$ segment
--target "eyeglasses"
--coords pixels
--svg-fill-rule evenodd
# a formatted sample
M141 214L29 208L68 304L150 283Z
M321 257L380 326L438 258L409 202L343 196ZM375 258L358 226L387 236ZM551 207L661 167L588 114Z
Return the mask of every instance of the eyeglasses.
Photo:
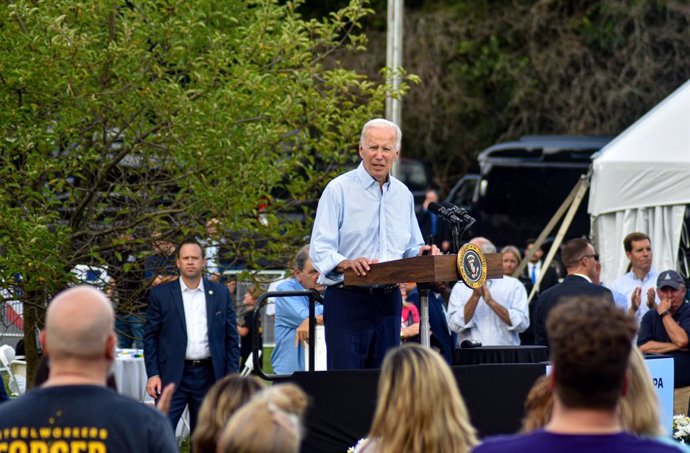
M596 261L598 262L599 260L599 255L600 254L596 253L592 255L585 255L581 258L592 258Z

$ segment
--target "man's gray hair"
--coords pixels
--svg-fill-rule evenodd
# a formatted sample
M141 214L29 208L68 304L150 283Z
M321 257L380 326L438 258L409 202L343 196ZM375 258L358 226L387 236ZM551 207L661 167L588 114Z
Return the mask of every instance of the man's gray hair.
M497 250L495 246L491 241L484 237L475 237L469 242L476 245L477 245L484 254L493 253L497 253Z
M373 128L391 128L395 129L396 133L396 140L395 145L396 151L400 151L402 136L401 130L398 125L388 120L381 118L377 118L369 121L364 125L361 132L360 141L360 146L364 146L365 136L368 129Z
M295 268L301 271L305 270L306 263L309 258L309 245L305 245L299 250L294 259L294 264Z

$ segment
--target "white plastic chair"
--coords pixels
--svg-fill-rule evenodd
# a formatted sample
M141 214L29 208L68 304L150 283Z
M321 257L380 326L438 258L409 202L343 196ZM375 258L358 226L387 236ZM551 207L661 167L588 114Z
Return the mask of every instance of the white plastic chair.
M27 365L25 360L16 359L10 362L9 367L11 372L14 377L14 381L16 385L16 389L10 380L10 388L13 393L17 393L19 395L23 395L26 390L26 383Z
M250 375L253 370L254 370L253 357L254 356L250 355L245 362L244 368L243 368L241 372L241 376L246 376ZM259 359L261 359L262 355L262 351L260 349L258 352Z
M9 364L15 359L15 352L14 348L8 345L2 345L0 348L0 372L6 372L9 377L8 383L10 388L11 396L19 396L21 387Z

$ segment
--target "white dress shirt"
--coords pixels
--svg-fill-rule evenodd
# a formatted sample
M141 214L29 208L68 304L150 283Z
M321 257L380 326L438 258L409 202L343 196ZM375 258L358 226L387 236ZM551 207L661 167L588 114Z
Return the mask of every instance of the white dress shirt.
M203 281L201 280L198 287L193 289L189 288L185 285L184 280L180 278L180 282L186 323L187 345L185 356L185 360L197 360L211 357L208 339L208 327L205 295Z
M502 345L520 345L519 334L529 327L529 316L526 291L524 286L518 279L505 275L502 279L487 280L487 285L493 299L507 309L512 325L507 325L485 301L481 296L472 317L467 323L464 316L464 309L474 290L459 282L454 286L450 296L448 311L448 324L450 329L458 333L458 342L468 339L481 341L483 346Z

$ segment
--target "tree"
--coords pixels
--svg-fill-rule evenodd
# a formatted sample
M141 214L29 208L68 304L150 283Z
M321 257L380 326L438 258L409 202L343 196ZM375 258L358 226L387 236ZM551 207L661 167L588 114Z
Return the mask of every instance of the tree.
M303 20L296 11L297 3L265 0L219 2L208 0L189 2L176 0L146 1L113 0L100 2L70 0L16 1L0 3L0 220L0 279L24 305L24 328L30 376L35 362L35 326L40 326L47 301L61 289L76 282L71 270L79 264L132 266L121 259L124 249L144 257L150 248L149 235L155 231L175 240L191 234L203 236L203 223L212 216L218 218L226 235L229 258L244 262L249 268L284 261L308 234L311 220L304 210L318 195L327 180L354 152L359 130L366 119L381 114L387 86L325 60L334 50L361 51L367 41L359 32L359 22L369 11L357 0L322 20Z
M618 134L688 79L690 70L688 30L690 26L690 10L686 3L670 0L643 0L631 3L611 0L574 2L529 0L508 2L494 0L468 1L427 0L421 9L412 9L406 1L403 62L407 70L419 76L421 82L403 100L404 155L426 159L433 168L437 185L446 191L469 169L482 149L496 142L529 134ZM367 54L347 56L348 64L372 74L385 62L385 30L375 24L366 31L371 42Z

